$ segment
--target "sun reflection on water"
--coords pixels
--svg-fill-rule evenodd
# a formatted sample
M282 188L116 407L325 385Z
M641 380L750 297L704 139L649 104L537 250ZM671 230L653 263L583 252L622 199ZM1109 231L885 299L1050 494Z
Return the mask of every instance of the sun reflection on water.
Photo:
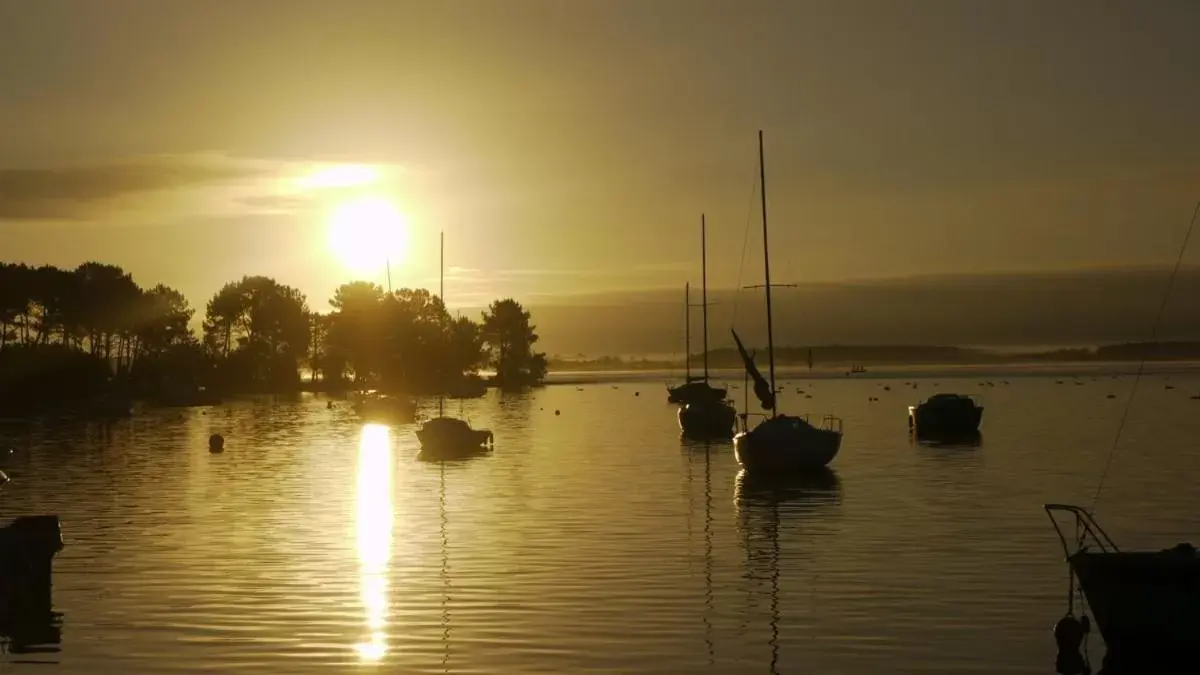
M383 425L372 424L364 426L360 439L357 484L357 547L360 565L360 594L364 609L368 632L367 639L355 646L361 661L372 662L381 660L387 651L386 619L387 611L387 568L391 553L393 524L392 481L393 464L389 428Z

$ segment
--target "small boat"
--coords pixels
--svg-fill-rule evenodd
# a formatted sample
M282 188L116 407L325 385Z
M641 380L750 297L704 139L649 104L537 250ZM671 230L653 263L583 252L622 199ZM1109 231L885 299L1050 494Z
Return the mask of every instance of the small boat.
M414 420L417 406L416 402L412 399L385 394L372 390L363 393L353 405L353 410L364 419L373 421L406 423Z
M697 439L728 439L733 435L737 413L732 403L726 400L726 389L709 386L708 350L708 334L706 252L706 222L702 214L701 223L701 245L703 333L703 377L698 383L707 389L700 390L693 396L683 401L677 413L678 424L685 436ZM690 376L690 289L685 284L685 312L688 328L685 332L685 365Z
M723 400L727 394L726 388L712 386L704 378L687 376L685 383L674 387L668 386L668 403L684 404L695 401L706 400Z
M708 439L724 438L728 440L733 433L737 419L737 411L728 401L711 399L695 401L682 405L676 413L682 433L689 438Z
M967 436L978 432L983 413L983 407L979 405L969 396L947 393L940 393L932 396L916 406L909 406L909 429L920 436L938 437L943 436Z
M754 382L754 391L763 408L771 413L751 430L747 424L748 413L740 415L742 430L734 436L735 455L740 465L749 472L801 472L821 469L831 462L839 451L842 438L842 420L832 416L825 416L819 427L811 424L806 417L782 415L777 412L777 406L773 343L773 335L766 199L765 168L762 131L759 135L759 148L764 264L769 367L769 382L760 373L735 332L733 336L748 375Z
M428 459L449 459L466 457L488 450L493 445L494 437L490 430L473 428L466 420L444 415L444 397L439 395L439 415L424 422L416 432L421 448L420 457ZM441 237L441 249L440 270L442 277L440 281L439 296L444 304L444 233Z
M494 435L490 430L473 428L464 420L454 417L441 416L426 420L415 433L424 451L448 456L476 452L490 447L494 441Z
M0 529L0 603L5 613L14 617L34 618L47 615L52 611L52 564L54 556L63 548L60 520L57 515L36 515L18 517ZM9 483L9 477L0 470L0 486Z
M1071 602L1067 616L1055 627L1061 653L1078 648L1078 640L1070 639L1072 632L1081 639L1090 622L1074 618L1075 584L1077 580L1107 647L1106 662L1167 663L1171 655L1191 655L1200 626L1200 556L1190 543L1158 551L1121 551L1088 510L1068 504L1045 504L1045 509L1061 541L1071 573ZM1073 527L1066 533L1058 516L1065 513L1073 516Z

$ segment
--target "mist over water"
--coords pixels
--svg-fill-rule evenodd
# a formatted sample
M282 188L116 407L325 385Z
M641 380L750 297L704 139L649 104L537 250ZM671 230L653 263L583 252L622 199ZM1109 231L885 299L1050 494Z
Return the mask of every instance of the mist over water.
M995 373L961 378L927 372L912 390L902 379L787 380L780 401L787 412L836 413L845 421L846 437L829 475L799 484L761 484L740 477L730 446L683 445L660 383L644 381L546 387L524 395L467 401L462 408L474 425L495 430L494 455L449 465L419 463L411 426L363 426L341 401L328 411L322 397L249 399L210 409L150 411L108 427L3 426L3 467L14 479L1 496L6 514L59 513L66 543L56 562L54 600L63 615L61 643L48 653L0 656L0 662L51 661L57 673L356 672L373 663L391 672L526 673L1052 672L1055 649L1049 628L1064 612L1066 571L1058 541L1040 506L1047 501L1090 503L1133 379L1091 370L1078 379ZM1153 373L1143 381L1099 504L1099 519L1123 548L1160 548L1200 537L1194 439L1200 431L1200 375ZM986 408L980 446L913 445L906 433L905 406L939 390L977 394ZM226 452L210 456L205 441L214 432L226 435Z
M1166 267L1033 274L949 275L873 281L803 285L794 289L778 289L773 295L776 346L847 344L888 345L1022 346L1074 346L1147 340L1170 273ZM551 354L596 356L625 354L682 353L684 340L683 289L596 294L566 299L544 298L530 303L542 339L538 346ZM731 347L730 326L734 326L745 342L766 345L765 316L762 292L709 289L710 348ZM1197 339L1200 331L1200 268L1183 268L1175 284L1159 335L1160 339ZM700 312L692 312L692 343L694 352L700 352ZM785 282L793 272L783 264L774 275Z

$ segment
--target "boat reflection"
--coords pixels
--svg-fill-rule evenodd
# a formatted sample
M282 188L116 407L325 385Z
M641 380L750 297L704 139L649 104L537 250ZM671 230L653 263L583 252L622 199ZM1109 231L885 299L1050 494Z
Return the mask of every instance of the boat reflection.
M392 497L393 459L389 427L379 424L368 424L362 429L359 448L356 502L357 546L360 568L360 592L367 629L367 638L354 647L363 662L376 662L381 660L387 652L387 573L391 552L394 517Z
M754 507L776 507L782 504L818 507L841 502L841 482L837 474L828 468L817 471L791 474L763 474L740 471L735 479L734 496L740 514L744 516L750 515Z
M0 608L0 653L17 655L52 654L60 652L62 619L62 612L40 612L33 614L18 612L6 605ZM32 664L36 661L26 661Z
M978 431L953 435L930 435L910 433L910 443L930 448L941 449L972 449L982 447L982 434Z
M793 515L803 518L820 515L824 512L833 512L841 501L841 481L833 471L825 469L801 474L755 475L743 470L735 478L734 497L745 554L746 578L758 582L766 581L769 589L769 632L768 645L770 650L769 673L776 675L781 672L779 663L780 651L779 634L780 612L781 552L779 531L782 518ZM805 545L804 551L817 548Z
M689 552L692 547L693 526L693 465L703 470L703 493L704 511L703 534L704 543L703 574L705 583L704 608L701 619L708 660L708 665L711 669L715 664L715 647L713 635L713 621L715 610L713 583L713 523L712 456L722 445L726 448L731 447L731 441L698 441L690 440L685 437L681 447L687 455L688 515L687 529L689 542Z
M420 449L417 454L418 461L429 463L451 464L464 463L476 458L482 457L492 454L492 448L483 446L455 447L451 450L441 449L434 447Z

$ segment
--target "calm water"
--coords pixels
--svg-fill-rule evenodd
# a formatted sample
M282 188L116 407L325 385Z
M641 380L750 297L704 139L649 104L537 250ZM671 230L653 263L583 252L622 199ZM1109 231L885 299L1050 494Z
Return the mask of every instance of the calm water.
M444 467L418 462L412 428L363 426L343 404L329 411L320 397L245 401L214 409L154 411L107 428L4 430L0 441L15 448L0 464L14 479L0 497L5 515L50 512L62 515L66 546L55 563L55 605L63 613L61 645L48 653L0 655L0 670L22 661L50 661L58 673L197 672L357 672L379 666L390 672L521 673L1053 672L1054 646L1049 627L1064 613L1066 572L1058 542L1040 505L1045 501L1091 501L1133 379L1086 376L1081 386L1041 377L1013 377L985 388L978 379L921 379L915 392L899 379L785 382L784 408L843 416L847 434L831 475L785 489L740 481L730 446L683 446L659 382L554 386L518 398L489 397L465 404L471 421L496 431L494 455ZM1200 476L1195 443L1200 426L1200 376L1152 376L1144 379L1098 509L1101 522L1122 545L1158 547L1200 538ZM905 406L922 395L949 390L979 395L987 407L980 447L931 447L909 443ZM227 436L227 452L210 456L205 441L213 431Z

